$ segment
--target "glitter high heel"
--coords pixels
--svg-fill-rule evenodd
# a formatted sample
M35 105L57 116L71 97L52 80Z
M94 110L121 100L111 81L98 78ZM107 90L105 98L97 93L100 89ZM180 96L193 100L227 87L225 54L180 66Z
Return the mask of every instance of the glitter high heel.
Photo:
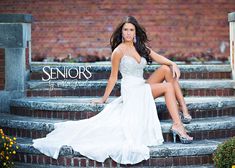
M189 144L193 142L193 138L192 140L187 138L188 137L183 137L182 134L181 136L179 132L171 128L171 130L173 137L173 142L176 143L176 135L178 135L181 143L184 144Z
M184 116L183 113L184 112L179 112L180 117L182 122L185 124L189 124L190 123L192 119L191 115Z

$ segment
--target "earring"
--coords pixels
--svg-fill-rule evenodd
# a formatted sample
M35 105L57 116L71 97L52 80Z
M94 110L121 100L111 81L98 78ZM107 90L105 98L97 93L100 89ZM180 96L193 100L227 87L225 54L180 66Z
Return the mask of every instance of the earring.
M133 41L135 44L137 40L136 41L136 37L135 35Z

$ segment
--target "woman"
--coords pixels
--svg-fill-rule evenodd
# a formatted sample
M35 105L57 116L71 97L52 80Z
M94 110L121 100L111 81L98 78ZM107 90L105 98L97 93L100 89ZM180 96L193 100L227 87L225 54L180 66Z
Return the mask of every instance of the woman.
M110 103L106 105L104 109L97 115L88 119L77 121L68 121L55 124L55 129L44 138L33 140L33 146L43 153L56 159L59 154L60 148L65 145L70 146L76 151L89 158L100 162L104 162L106 158L110 157L117 162L123 164L134 164L150 158L150 150L147 146L153 146L160 145L164 142L160 123L157 114L154 98L165 95L166 103L173 120L173 124L171 130L175 141L176 135L178 135L182 143L190 143L194 140L186 132L179 116L176 98L182 108L183 113L181 117L189 122L192 118L188 113L178 82L180 76L180 72L176 64L169 60L157 54L145 45L148 40L144 29L140 26L135 18L130 16L125 18L119 25L113 34L110 41L113 53L111 57L112 69L104 95L101 99L91 101L94 103L105 103L111 92L118 78L117 79L119 69L122 75L121 84L121 96L117 98ZM147 80L143 79L143 70L146 64L151 63L151 59L164 65L154 72ZM168 81L165 83L160 83L164 80ZM172 71L168 67L171 66Z
M180 120L178 113L178 109L176 101L177 98L180 108L183 112L179 113L182 119L183 123L188 124L192 118L188 112L178 81L180 76L180 72L178 67L175 63L164 57L156 53L144 45L148 40L147 36L143 28L139 25L137 21L134 17L130 16L125 19L116 29L113 34L110 41L113 53L112 54L112 69L105 93L102 99L93 101L95 103L105 103L111 92L117 80L118 71L120 62L122 59L122 57L128 56L138 64L140 64L143 56L149 64L153 60L163 65L152 74L146 81L150 86L152 94L154 98L164 95L165 97L167 107L171 115L174 122L172 128L173 133L190 140L187 142L191 142L192 138L187 135L185 130ZM161 83L166 79L167 83ZM170 65L172 68L171 70Z

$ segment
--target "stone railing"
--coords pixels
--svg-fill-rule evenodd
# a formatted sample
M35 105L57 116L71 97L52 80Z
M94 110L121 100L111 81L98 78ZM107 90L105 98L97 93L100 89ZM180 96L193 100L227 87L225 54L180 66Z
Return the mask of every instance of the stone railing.
M228 18L230 33L230 60L232 71L232 77L234 81L235 79L235 12L230 13L228 14Z
M31 31L32 15L24 14L0 14L0 48L4 48L5 52L5 86L3 91L0 91L0 112L9 112L9 103L11 99L16 98L24 97L25 95L26 80L28 76L28 72L26 66L30 62L31 58L31 51L30 47L31 41Z

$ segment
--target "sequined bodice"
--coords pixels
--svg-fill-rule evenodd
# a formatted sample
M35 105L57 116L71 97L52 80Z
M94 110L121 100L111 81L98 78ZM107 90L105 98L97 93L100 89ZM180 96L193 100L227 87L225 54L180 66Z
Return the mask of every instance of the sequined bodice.
M147 63L146 59L143 57L141 57L141 60L139 64L136 59L130 56L124 55L121 59L121 60L120 64L119 69L123 77L127 75L128 76L143 77L143 70L145 66Z

